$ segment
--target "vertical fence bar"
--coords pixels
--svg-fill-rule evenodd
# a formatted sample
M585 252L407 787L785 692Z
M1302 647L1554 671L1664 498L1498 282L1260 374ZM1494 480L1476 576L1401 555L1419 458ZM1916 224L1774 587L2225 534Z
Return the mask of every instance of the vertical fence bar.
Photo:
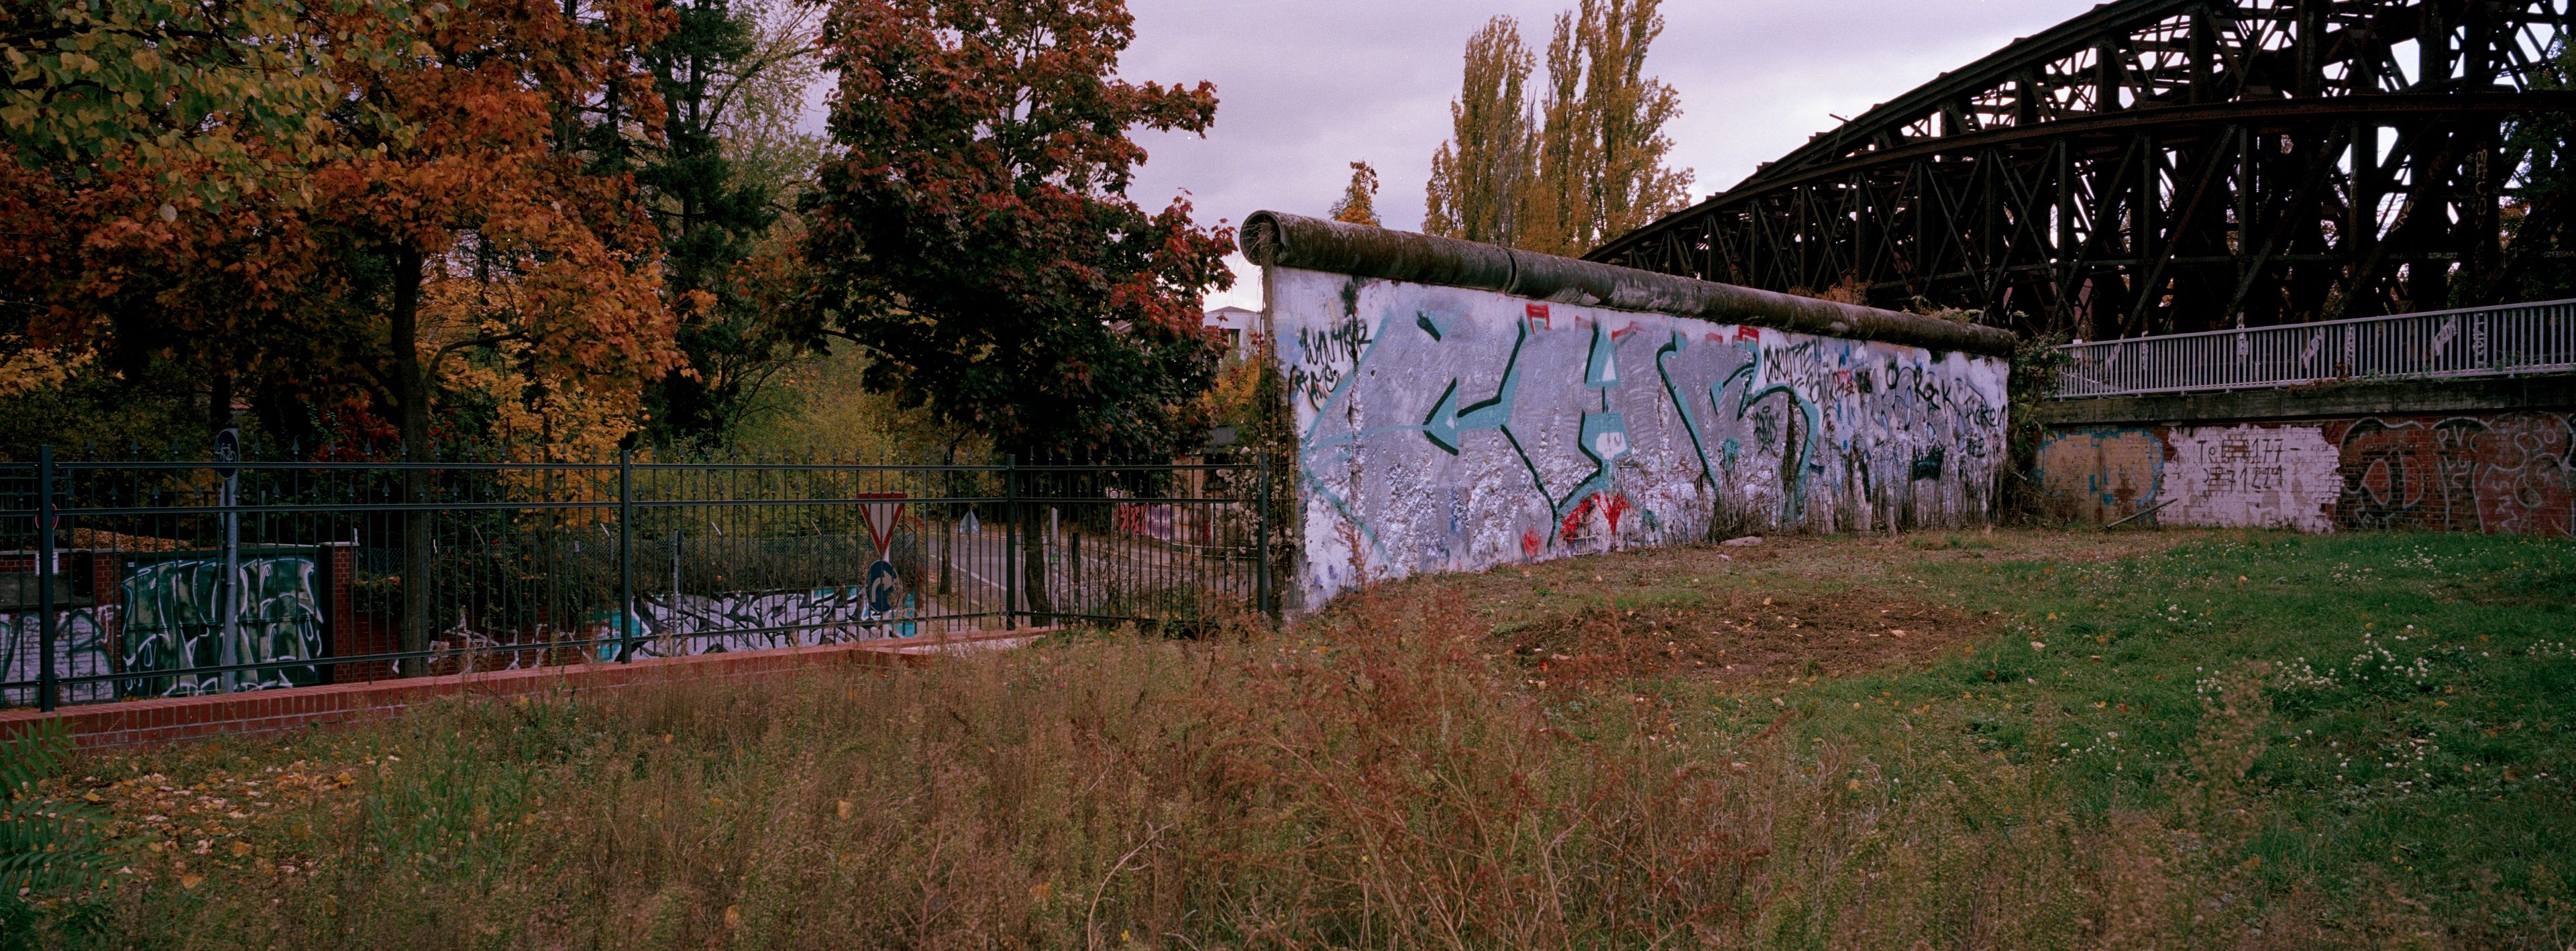
M39 446L38 475L38 560L37 569L40 640L39 710L50 712L56 708L57 700L55 590L57 574L55 566L55 539L54 468L52 447L48 444Z
M1277 615L1272 606L1272 580L1270 554L1270 525L1272 514L1271 480L1272 456L1266 451L1259 455L1258 498L1256 516L1256 610L1264 616L1276 620Z
M634 611L632 541L633 510L632 471L632 449L622 448L620 452L619 483L619 541L617 557L620 575L620 598L617 625L620 640L619 661L623 663L632 661L639 624Z
M1015 630L1018 611L1018 589L1020 578L1017 562L1019 543L1019 525L1017 471L1017 454L1006 454L1004 469L1004 502L1001 510L1005 522L1004 545L1001 561L1004 583L1003 623L1005 630Z

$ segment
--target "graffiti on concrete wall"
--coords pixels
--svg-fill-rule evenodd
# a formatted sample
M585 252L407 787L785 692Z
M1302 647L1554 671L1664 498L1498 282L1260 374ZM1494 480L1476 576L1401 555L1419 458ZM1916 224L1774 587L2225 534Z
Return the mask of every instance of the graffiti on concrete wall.
M227 635L221 608L222 559L198 558L142 563L123 579L122 672L170 674L124 680L128 695L175 696L320 684L323 675L316 665L289 665L256 670L186 673L191 670L320 658L325 652L322 617L314 590L315 564L309 556L243 557L239 563L239 584L232 587L237 610L231 634Z
M2286 527L2309 531L2390 528L2566 535L2576 526L2576 413L2507 412L2498 414L2369 418L2206 427L2164 426L2064 430L2049 433L2040 450L2041 483L2058 515L2094 521L2115 519L2165 504L2153 518L2166 525Z
M779 592L734 593L708 597L682 594L639 598L643 641L638 644L638 656L719 653L916 635L915 608L895 585L872 576L871 584Z
M1452 571L1644 544L1699 540L1714 531L1952 524L1984 516L2002 452L2005 366L1999 359L1510 297L1499 293L1271 268L1271 318L1298 430L1303 533L1302 596L1310 606L1355 583L1425 571Z
M2161 434L2145 428L2119 427L2051 432L2041 446L2038 469L2043 492L2060 517L2104 523L2146 512L2158 503L2165 448Z
M113 673L113 651L107 633L115 622L118 605L82 606L56 612L54 671L58 679ZM31 610L0 611L0 636L6 639L5 652L0 652L0 681L37 681L42 671L42 614ZM114 686L110 681L58 685L58 698L64 702L111 700ZM25 706L37 703L36 687L0 690L0 705Z
M736 652L918 635L918 611L911 595L877 577L876 583L789 591L735 592L709 596L639 592L635 611L621 624L615 607L592 614L578 632L551 632L542 625L531 631L486 631L462 616L432 640L432 673L528 669L591 660L613 662L630 640L636 659Z

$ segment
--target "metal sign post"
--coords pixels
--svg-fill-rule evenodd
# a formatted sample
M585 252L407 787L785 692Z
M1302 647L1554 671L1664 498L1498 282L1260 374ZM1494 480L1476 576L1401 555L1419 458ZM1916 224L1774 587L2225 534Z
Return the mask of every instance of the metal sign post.
M222 480L220 501L223 530L223 565L216 589L221 621L221 664L228 667L253 661L256 654L239 641L239 602L241 598L238 515L233 509L238 505L238 469L234 464L240 461L238 429L228 428L217 433L214 443L215 470ZM243 673L229 670L221 677L224 692L240 689Z

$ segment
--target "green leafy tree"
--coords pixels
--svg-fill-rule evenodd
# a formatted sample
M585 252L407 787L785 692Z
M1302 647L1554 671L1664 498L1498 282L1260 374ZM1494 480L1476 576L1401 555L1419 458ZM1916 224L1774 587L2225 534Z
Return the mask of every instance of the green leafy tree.
M1581 8L1585 79L1585 128L1578 133L1591 141L1598 166L1587 178L1584 196L1588 232L1580 236L1586 249L1644 225L1687 203L1693 172L1663 167L1672 144L1663 127L1680 115L1679 95L1672 87L1643 74L1650 46L1665 28L1657 0L1586 0Z
M609 140L597 151L603 166L632 168L665 249L665 290L683 316L676 340L690 364L666 375L649 389L652 429L664 441L716 441L731 432L758 389L793 346L766 309L741 292L735 274L755 253L778 217L773 186L750 177L725 147L731 113L751 100L743 92L765 70L790 60L797 52L763 48L757 32L761 24L723 0L669 0L659 6L671 15L672 30L640 54L642 69L650 78L661 106L659 141L634 142L613 115L594 127Z
M874 355L865 382L962 428L990 433L1001 450L1029 455L1076 450L1146 458L1168 456L1202 438L1192 406L1214 370L1218 350L1200 325L1202 292L1230 287L1230 235L1194 224L1186 199L1147 213L1125 194L1145 152L1127 136L1130 128L1203 132L1214 119L1214 87L1179 88L1114 79L1118 55L1133 39L1132 19L1118 0L1035 6L1006 0L851 0L835 7L825 28L829 67L841 75L828 126L842 154L826 164L807 207L816 330L857 343Z
M1205 131L1218 105L1210 83L1184 88L1116 79L1118 55L1133 39L1133 20L1120 0L1033 4L1012 0L842 0L824 26L827 66L839 75L828 126L841 154L825 164L806 207L813 329L866 348L865 385L956 429L988 434L996 449L1029 458L1078 452L1135 459L1168 458L1205 438L1202 401L1220 350L1202 324L1202 292L1230 285L1231 234L1194 224L1185 198L1148 213L1126 195L1135 169L1146 158L1129 129ZM1044 592L1042 577L1023 590Z
M1344 194L1330 210L1330 217L1337 221L1378 226L1380 221L1374 210L1374 198L1379 189L1379 175L1367 162L1351 162L1353 174Z
M134 167L158 170L187 166L211 166L167 181L187 184L205 198L220 199L282 186L302 193L293 173L317 161L349 154L340 129L353 122L379 123L382 117L331 75L343 63L383 66L411 53L448 7L387 0L350 0L312 5L284 0L199 3L168 0L93 0L77 3L12 2L0 11L0 65L10 79L0 96L0 127L20 165L54 168L82 183ZM333 42L360 30L365 42ZM382 132L399 135L402 127L385 123Z

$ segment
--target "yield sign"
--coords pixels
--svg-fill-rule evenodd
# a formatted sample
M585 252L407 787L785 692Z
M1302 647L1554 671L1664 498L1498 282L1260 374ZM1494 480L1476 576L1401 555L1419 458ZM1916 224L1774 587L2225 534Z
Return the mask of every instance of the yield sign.
M889 557L894 533L903 516L905 493L863 493L856 497L861 500L860 513L876 547L880 561Z

